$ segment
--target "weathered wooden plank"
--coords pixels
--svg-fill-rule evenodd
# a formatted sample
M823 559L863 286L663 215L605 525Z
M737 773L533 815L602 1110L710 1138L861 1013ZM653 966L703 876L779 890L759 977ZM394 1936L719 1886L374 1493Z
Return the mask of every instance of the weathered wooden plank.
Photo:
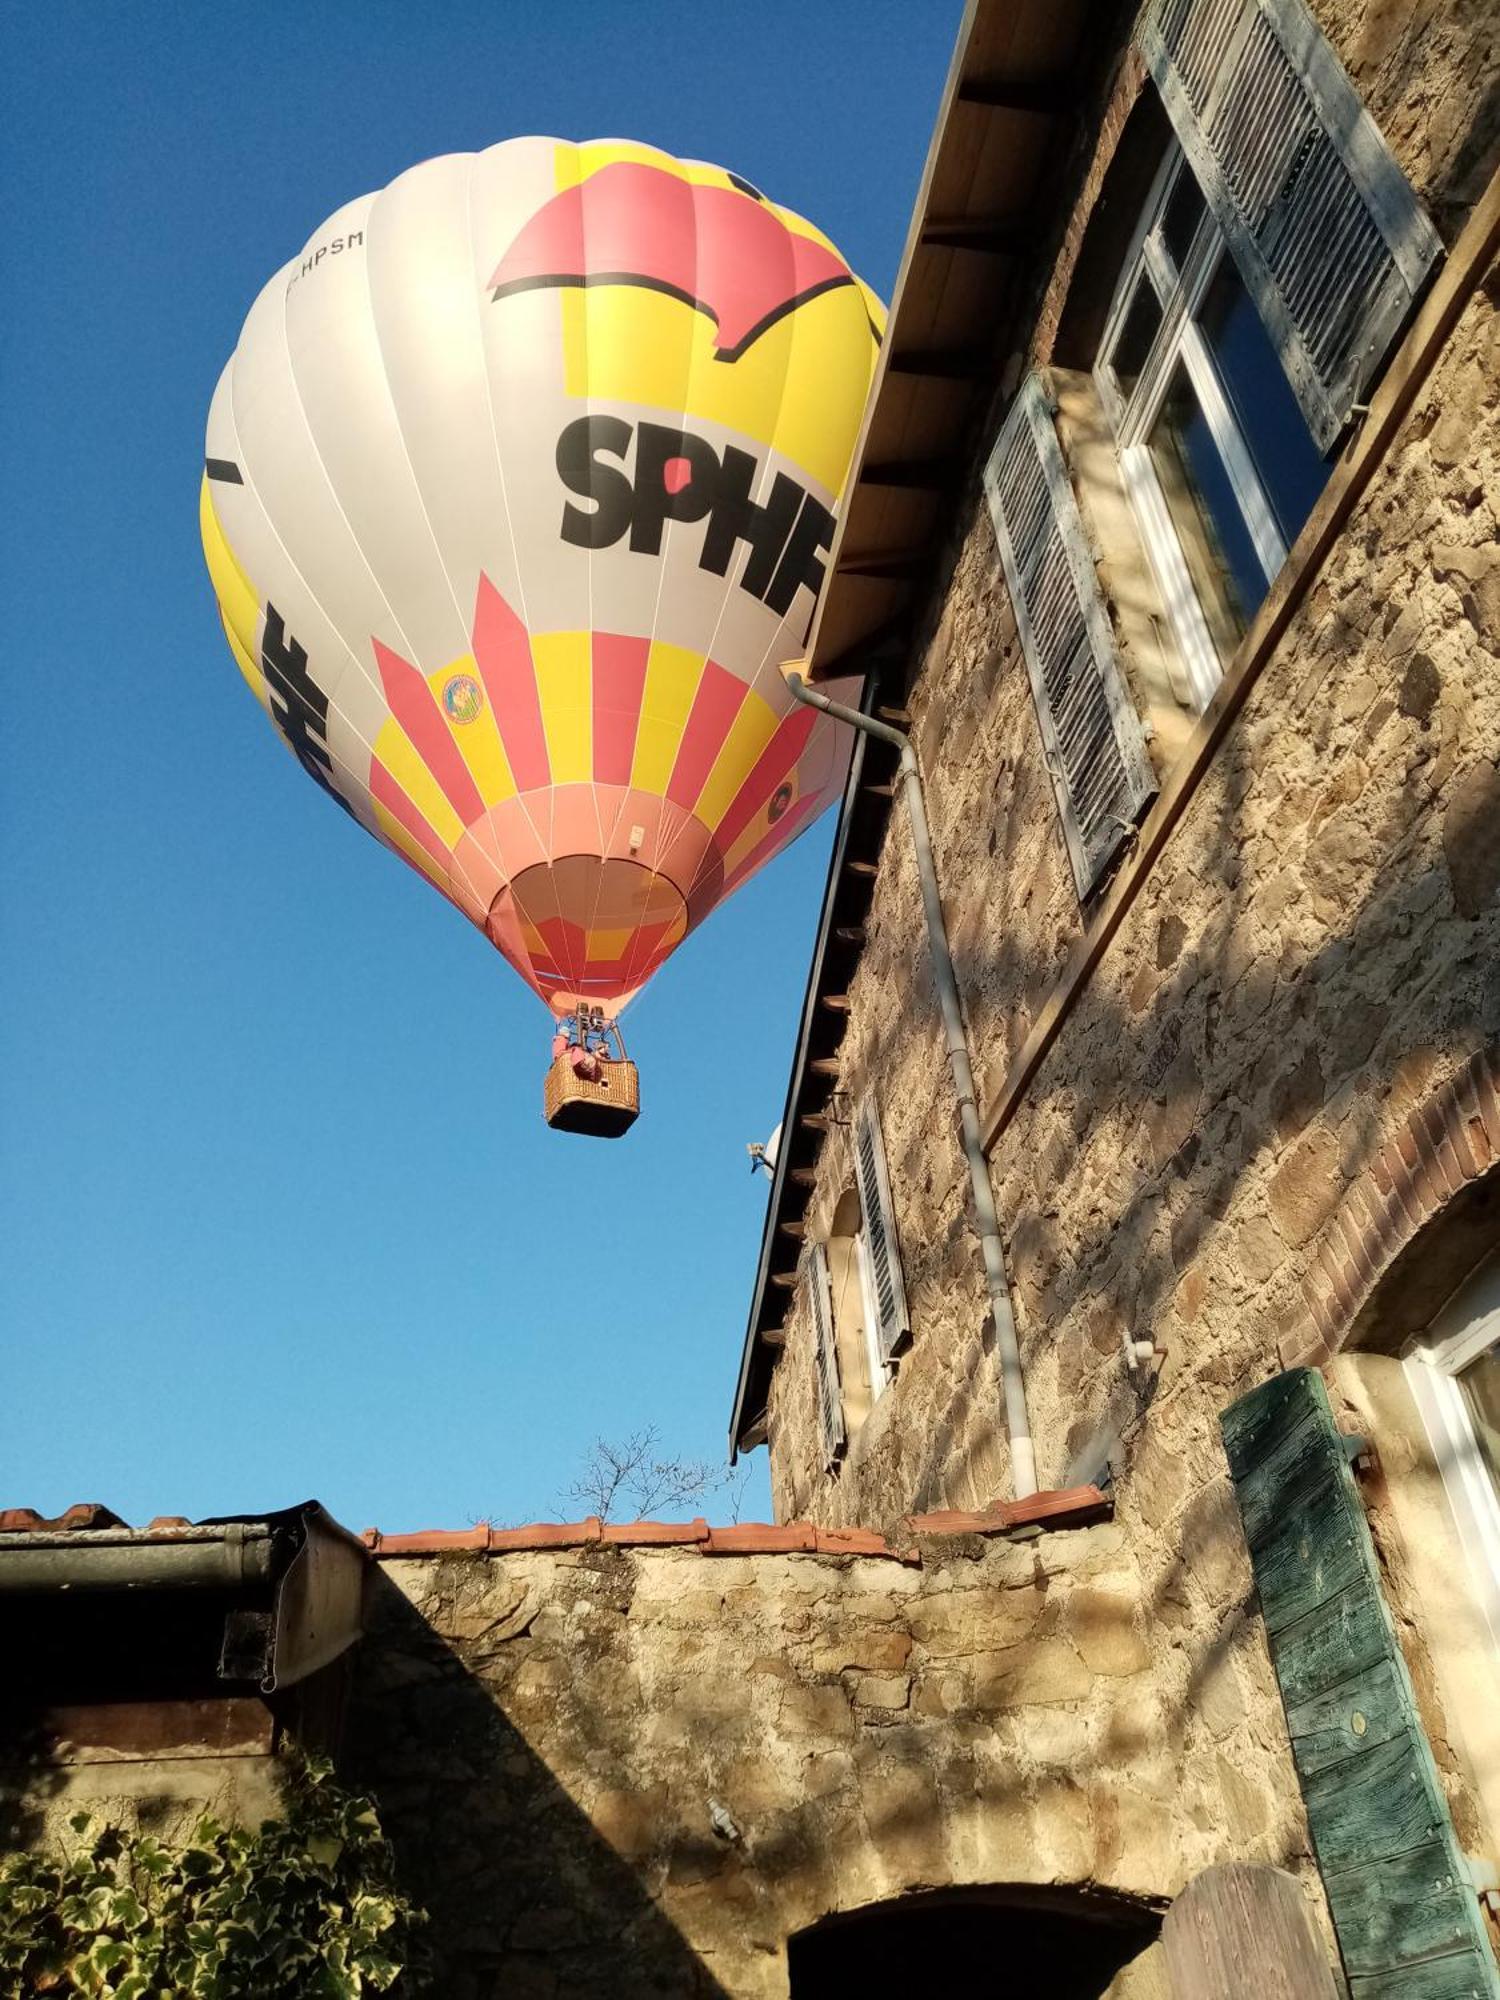
M1297 1706L1389 1658L1390 1640L1383 1610L1366 1589L1346 1592L1295 1625L1274 1636L1272 1644L1273 1661L1286 1707Z
M1298 1421L1314 1421L1318 1414L1318 1399L1310 1378L1314 1371L1295 1369L1280 1373L1221 1413L1220 1424L1226 1452L1236 1484L1262 1460L1268 1443L1287 1435Z
M1175 2000L1302 2000L1338 2000L1338 1983L1315 1931L1302 1894L1293 1876L1275 1868L1232 1863L1203 1870L1176 1899L1164 1922L1162 1943Z
M1320 1866L1326 1872L1362 1862L1380 1861L1440 1840L1443 1812L1430 1779L1427 1762L1405 1729L1392 1740L1303 1781L1303 1790Z
M1488 2000L1488 1990L1476 1970L1473 1951L1465 1951L1402 1967L1393 1972L1356 1978L1350 1982L1351 2000Z
M1364 1578L1364 1551L1345 1495L1324 1470L1319 1484L1299 1505L1295 1496L1289 1496L1287 1512L1276 1527L1253 1546L1263 1614L1269 1631L1278 1632Z
M1336 1506L1341 1497L1341 1487L1332 1477L1334 1461L1343 1448L1337 1436L1315 1421L1300 1423L1266 1452L1242 1477L1239 1488L1242 1519L1248 1544L1254 1549L1283 1525L1289 1513L1301 1511L1314 1496L1321 1495L1327 1504Z
M1342 1764L1358 1754L1406 1734L1410 1719L1405 1692L1392 1663L1386 1660L1287 1710L1287 1723L1299 1772L1306 1781L1327 1767Z
M1362 1862L1339 1871L1324 1871L1324 1882L1348 1975L1384 1973L1476 1943L1477 1900L1459 1865L1456 1869L1441 1843L1432 1841L1406 1855L1383 1859L1377 1866ZM1492 1969L1495 1962L1481 1944ZM1482 1969L1476 1952L1476 1971Z
M1305 1369L1288 1371L1241 1399L1220 1417L1311 1832L1344 1964L1360 2000L1500 2000L1500 1977L1456 1841L1383 1595L1369 1528L1320 1375Z

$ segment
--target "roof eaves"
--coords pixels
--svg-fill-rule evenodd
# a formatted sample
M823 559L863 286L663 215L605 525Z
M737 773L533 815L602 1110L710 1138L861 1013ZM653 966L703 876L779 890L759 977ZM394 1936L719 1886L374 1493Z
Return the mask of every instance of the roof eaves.
M1086 34L1102 24L1087 0L970 0L960 29L903 254L884 340L808 642L807 678L814 682L864 674L866 711L874 706L874 679L890 679L889 662L909 662L912 617L928 596L946 516L971 468L978 396L993 394L995 359L1020 344L1015 336L1024 307L1035 302L1066 177L1058 175L1050 208L1029 214L1024 232L1001 231L1002 217L946 218L936 255L966 255L954 222L992 227L1012 278L1000 311L991 298L985 324L948 327L946 354L968 356L975 368L943 433L905 426L901 466L870 458L889 388L906 368L938 364L902 338L910 297L914 316L930 304L913 284L918 257L935 254L923 240L933 223L933 193L947 167L956 107L963 105L969 145L977 119L1015 121L1016 145L1029 147L1026 164L1037 167L1057 150L1065 121L1079 104L1077 78ZM848 894L849 829L860 808L863 855L878 854L892 803L862 784L862 760L857 753L842 803L839 836L830 866L782 1123L782 1142L768 1206L732 1416L729 1457L758 1444L775 1353L770 1333L786 1316L769 1297L777 1242L794 1201L805 1209L808 1193L790 1181L808 1079L809 1053L840 903ZM909 476L923 504L884 512L881 538L861 529L857 549L847 549L861 494L872 488L900 492ZM848 592L869 589L873 577L886 589L885 610L870 614L851 644ZM1014 76L995 57L996 46L1026 54ZM863 947L857 945L839 968L846 988ZM975 333L989 335L982 351Z

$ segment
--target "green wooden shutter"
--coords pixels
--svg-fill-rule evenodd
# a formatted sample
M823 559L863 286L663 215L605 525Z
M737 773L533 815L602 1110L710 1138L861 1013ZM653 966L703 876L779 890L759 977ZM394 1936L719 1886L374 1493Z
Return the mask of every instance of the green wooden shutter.
M1320 1374L1299 1368L1277 1376L1224 1411L1220 1420L1315 1850L1353 2000L1500 2000L1500 1975L1487 1943L1478 1901L1460 1853L1382 1592L1368 1525Z
M1271 333L1319 448L1329 451L1365 392L1442 249L1440 239L1303 0L1155 0L1140 25L1140 45L1185 153Z
M1019 389L984 470L984 485L1034 697L1042 740L1080 902L1092 893L1157 790L1140 726L1123 674L1089 545L1053 423L1052 408L1041 374L1032 373Z
M817 1242L809 1248L806 1267L814 1340L817 1396L825 1469L831 1471L846 1447L846 1433L835 1339L829 1266L825 1246Z

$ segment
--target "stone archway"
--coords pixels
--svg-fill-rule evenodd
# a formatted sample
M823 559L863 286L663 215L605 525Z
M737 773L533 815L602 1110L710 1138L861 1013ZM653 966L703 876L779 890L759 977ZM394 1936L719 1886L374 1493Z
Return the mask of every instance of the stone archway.
M1154 1966L1143 1965L1161 1925L1160 1912L1136 1899L1090 1891L999 1885L903 1895L828 1918L793 1936L787 1944L790 2000L821 2000L844 1991L871 2000L922 1993L954 1993L999 1990L1046 1994L1050 2000L1146 2000L1157 1992Z

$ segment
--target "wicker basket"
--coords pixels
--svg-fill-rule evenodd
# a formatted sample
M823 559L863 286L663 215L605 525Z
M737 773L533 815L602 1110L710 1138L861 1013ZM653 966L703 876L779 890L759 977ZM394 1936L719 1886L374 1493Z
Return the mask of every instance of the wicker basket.
M628 1130L639 1114L639 1082L636 1064L628 1060L602 1063L599 1080L591 1083L577 1074L565 1054L553 1061L547 1072L544 1087L545 1120L552 1129L600 1137L618 1137Z

